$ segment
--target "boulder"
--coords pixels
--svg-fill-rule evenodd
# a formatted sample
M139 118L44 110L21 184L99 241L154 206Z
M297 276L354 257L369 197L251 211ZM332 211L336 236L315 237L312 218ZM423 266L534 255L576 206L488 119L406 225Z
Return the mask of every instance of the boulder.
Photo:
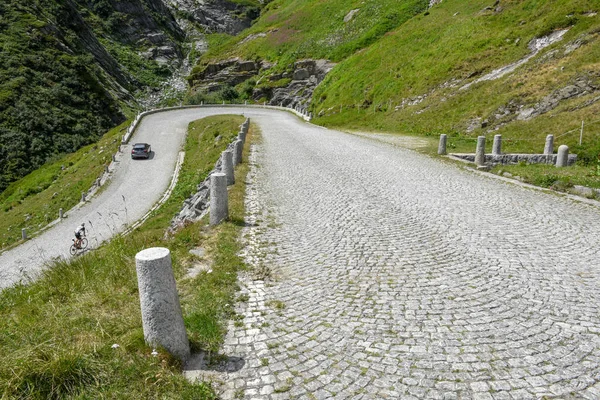
M293 76L293 80L306 80L311 76L307 69L303 68L302 68L295 70Z

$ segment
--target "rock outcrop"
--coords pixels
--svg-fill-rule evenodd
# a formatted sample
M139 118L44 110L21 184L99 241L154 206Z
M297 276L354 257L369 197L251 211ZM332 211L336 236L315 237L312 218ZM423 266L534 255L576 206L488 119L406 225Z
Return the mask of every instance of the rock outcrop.
M180 44L185 36L175 19L162 0L131 0L123 1L109 0L110 6L101 7L82 0L78 0L80 6L93 10L101 18L105 20L110 29L110 35L123 44L134 48L147 49L140 53L147 59L156 61L160 64L174 68L178 66L183 57ZM65 1L70 11L64 19L64 24L77 33L85 48L92 53L98 62L123 85L123 81L118 72L118 65L99 42L94 32L90 29L92 22L86 21L87 11L78 9L72 0ZM131 84L131 76L129 80Z
M202 71L193 75L190 82L198 91L213 92L218 91L227 86L234 86L247 80L257 75L263 67L263 64L248 60L241 60L238 58L234 58L217 63L206 65Z
M517 120L528 120L537 116L548 112L555 108L563 101L575 97L581 96L599 91L600 87L596 85L590 80L583 77L580 77L572 83L554 91L545 97L539 102L530 107L523 108L518 113L516 117Z
M258 8L236 2L224 0L169 0L168 3L171 8L185 14L186 18L203 27L207 33L226 33L231 35L235 35L245 29L250 27L253 20L259 17L260 11Z
M273 89L269 101L269 105L280 105L293 108L299 107L304 109L308 107L315 89L336 64L325 60L316 60L309 59L299 61L294 64L294 70L288 73L271 76L270 79L274 80L291 78L291 82L287 86ZM261 96L265 96L264 92L252 94L255 99Z

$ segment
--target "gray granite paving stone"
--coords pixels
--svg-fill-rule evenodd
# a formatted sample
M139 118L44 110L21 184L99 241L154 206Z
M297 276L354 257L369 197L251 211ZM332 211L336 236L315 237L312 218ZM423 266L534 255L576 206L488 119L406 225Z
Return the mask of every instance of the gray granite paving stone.
M530 399L574 393L582 398L592 398L600 381L600 261L600 208L494 179L431 159L413 152L376 141L298 123L286 118L270 125L259 116L255 119L262 127L263 141L253 149L247 197L247 226L244 231L245 259L258 271L261 266L269 267L271 279L257 280L251 271L239 281L250 301L237 305L246 325L238 328L231 322L223 353L245 359L244 368L228 375L225 379L247 382L243 398L294 399L328 398L367 399L395 398L486 399ZM280 380L284 372L292 375L290 390L274 393L273 381L259 380L271 376ZM268 368L260 367L262 357L271 361Z

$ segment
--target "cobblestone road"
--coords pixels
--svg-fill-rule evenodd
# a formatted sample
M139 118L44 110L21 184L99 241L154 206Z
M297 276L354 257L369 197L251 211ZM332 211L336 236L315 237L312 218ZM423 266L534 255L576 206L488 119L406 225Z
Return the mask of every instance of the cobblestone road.
M248 300L238 306L243 320L231 324L224 351L227 356L242 358L243 367L228 374L222 398L257 399L473 399L600 398L600 269L599 257L600 208L507 183L440 162L385 143L302 124L285 115L273 121L254 119L263 128L263 142L256 147L248 200L250 228L246 229L247 257L257 271L244 285ZM255 280L271 274L271 280Z

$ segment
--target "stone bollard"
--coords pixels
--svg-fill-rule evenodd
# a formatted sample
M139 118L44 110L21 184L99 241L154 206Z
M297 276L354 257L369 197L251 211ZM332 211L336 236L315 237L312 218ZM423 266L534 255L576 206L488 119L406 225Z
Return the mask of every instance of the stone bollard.
M493 147L492 151L492 155L498 156L502 154L502 136L498 134L494 136Z
M438 148L438 155L446 155L447 135L445 134L441 134L440 136Z
M554 146L554 136L550 134L551 135L547 135L544 150L544 155L551 155L553 154Z
M481 166L485 165L485 140L486 140L485 136L479 136L477 142L476 152L475 157L475 162L476 166Z
M227 180L227 185L233 185L235 182L233 163L233 153L231 150L227 150L222 153L222 163L221 172L226 174Z
M234 144L233 158L233 162L234 166L236 166L242 163L243 142L243 141L238 139Z
M161 346L174 356L184 361L190 356L190 349L178 296L172 268L170 252L167 248L154 247L139 252L135 255L144 337L146 343L152 346Z
M245 142L245 134L242 129L240 132L238 132L237 140L241 140L244 144Z
M22 240L27 240L27 233L25 228L22 228Z
M59 219L63 219L64 217L64 215L63 208L59 208Z
M568 146L564 145L560 145L558 149L558 153L556 161L556 167L566 167L568 164L568 158L569 150Z
M113 153L112 157L112 161L115 162L116 161L116 157Z
M85 192L82 192L81 197L81 202L85 202L86 200L86 196Z
M227 176L223 173L214 173L211 175L210 196L210 225L216 225L223 220L228 218L228 203L227 180Z
M101 179L99 178L97 178L95 182L95 185L98 187L102 186L101 185Z

